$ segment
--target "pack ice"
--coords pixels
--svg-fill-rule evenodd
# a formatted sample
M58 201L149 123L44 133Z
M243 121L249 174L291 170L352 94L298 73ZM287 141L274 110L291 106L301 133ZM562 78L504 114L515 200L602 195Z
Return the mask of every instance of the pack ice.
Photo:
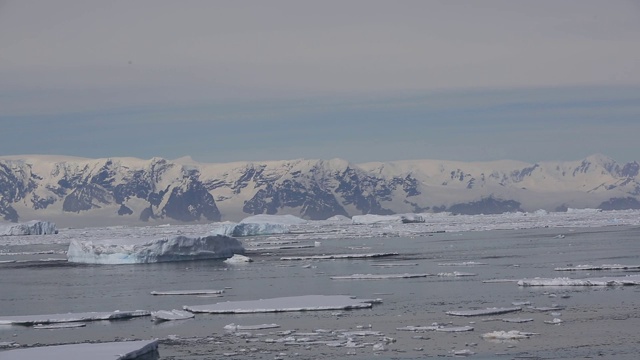
M191 260L228 258L237 253L244 254L244 248L238 240L225 236L214 236L196 237L178 236L167 238L136 238L114 239L95 241L88 241L72 240L67 251L68 262L95 264L124 264L147 263Z
M226 222L221 223L211 231L212 234L239 237L265 235L285 234L290 232L290 225L297 225L305 223L307 221L291 215L255 215L243 219L240 223Z
M21 223L4 225L0 225L0 236L9 236L16 235L14 236L25 235L39 235L58 234L55 223L44 221L34 220L29 222Z

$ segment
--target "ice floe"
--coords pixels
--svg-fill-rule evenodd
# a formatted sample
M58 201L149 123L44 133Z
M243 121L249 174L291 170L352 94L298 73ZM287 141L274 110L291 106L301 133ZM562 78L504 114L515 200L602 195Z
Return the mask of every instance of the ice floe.
M301 256L281 257L280 260L286 261L309 260L322 260L345 259L350 259L373 258L385 257L396 256L400 253L392 252L388 252L386 253L372 253L350 254L343 254L325 255L305 256Z
M196 313L215 313L219 314L238 313L254 313L277 312L304 311L329 310L339 310L371 308L373 303L362 300L355 299L349 296L341 295L306 295L304 296L297 296L245 301L238 301L224 302L207 305L184 306L185 310Z
M514 340L525 339L529 338L534 335L538 335L537 333L527 332L523 332L516 330L509 331L495 331L482 334L481 337L488 340Z
M520 311L523 309L520 307L503 307L501 308L495 307L491 308L471 310L448 311L444 313L455 316L463 316L467 317L478 316L482 316L497 315L514 312Z
M162 310L151 312L151 316L157 321L165 321L182 320L192 318L195 316L193 313L187 311L174 309L172 310Z
M640 265L631 265L609 264L604 264L599 266L593 265L580 265L568 267L560 267L553 269L556 271L588 271L611 270L640 270Z
M469 262L458 262L442 263L436 264L439 266L471 266L488 265L485 263L471 261L467 261Z
M145 340L141 341L131 341L100 343L87 343L49 346L3 351L0 356L1 360L39 360L43 359L52 360L122 360L135 359L143 355L148 354L157 353L158 340ZM153 358L157 359L157 355ZM149 356L149 360L153 359Z
M473 327L469 326L442 326L444 327L439 327L435 329L435 331L440 332L464 332L473 331L474 329Z
M161 291L151 291L150 294L158 296L161 295L217 295L222 294L225 290L219 290L211 289L209 290L183 290Z
M367 225L374 224L397 223L425 223L425 219L421 214L407 213L409 214L385 215L376 215L372 214L360 215L353 216L351 220L353 225Z
M233 332L242 331L248 331L268 329L278 328L281 326L280 325L272 323L273 324L269 324L247 325L238 325L234 323L229 324L224 326L224 330Z
M438 273L437 276L442 277L464 277L477 276L477 274L475 273L461 272L453 271L455 272L445 273Z
M58 232L55 223L44 221L34 220L28 222L4 225L0 225L0 236L9 236L32 235L42 235L57 234Z
M93 321L106 320L112 320L132 318L136 317L149 316L151 313L145 310L136 310L132 311L97 312L72 313L62 314L34 315L0 316L0 325L25 325L46 324Z
M420 274L415 274L406 273L402 274L357 274L342 276L333 276L329 278L336 280L376 280L389 279L412 278L419 278L424 277L433 276L433 274L428 274L424 273Z
M511 323L522 323L531 322L535 320L531 318L504 318L500 321Z
M564 277L562 278L543 278L525 279L518 281L518 286L617 286L640 285L640 275L629 275L631 276L611 277L590 278L580 279L573 279Z
M248 263L253 261L252 259L246 256L238 254L234 254L231 258L224 260L225 263L230 264L243 264Z
M33 328L36 329L47 329L51 330L56 329L62 329L75 328L84 327L87 325L84 323L62 323L60 324L40 325L34 325Z
M185 236L176 236L169 238L129 238L94 241L71 240L67 254L68 261L78 263L103 264L124 264L147 263L190 260L227 258L237 253L244 254L244 248L238 240L224 236L189 237Z

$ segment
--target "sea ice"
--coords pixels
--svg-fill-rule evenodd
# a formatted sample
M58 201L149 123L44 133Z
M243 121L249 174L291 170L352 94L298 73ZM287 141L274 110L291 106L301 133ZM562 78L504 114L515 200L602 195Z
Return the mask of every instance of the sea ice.
M555 278L547 279L543 278L525 279L518 281L518 286L617 286L640 285L640 275L630 275L632 276L612 277L590 278L581 279L561 278Z
M591 265L578 265L574 267L560 267L553 269L556 271L587 271L610 270L640 270L640 265L631 265L609 264L604 264L599 266Z
M36 329L50 329L48 330L55 329L60 329L75 328L84 327L87 325L84 323L60 323L62 324L41 325L34 325L33 328Z
M225 302L207 305L189 306L184 306L185 310L196 313L215 313L219 314L240 313L253 313L276 312L329 310L341 310L367 308L371 308L373 303L355 299L349 296L341 295L308 295L304 296L298 296L256 300Z
M224 330L233 332L242 331L262 330L265 329L279 328L281 326L277 324L269 324L247 325L237 325L233 323L224 326Z
M44 221L33 220L28 222L22 223L4 225L0 225L0 236L27 235L39 235L58 234L55 223Z
M394 256L400 255L394 251L389 253L377 253L355 254L341 254L327 255L305 256L283 257L279 258L284 261L301 260L322 260L345 259L368 258L374 258Z
M479 316L498 315L513 312L521 311L523 309L520 307L515 307L499 308L495 307L491 308L472 310L452 311L447 311L446 314L456 316L463 316L468 317L475 316Z
M482 338L486 339L501 340L510 340L525 339L537 334L538 333L524 332L514 330L509 331L495 331L483 334Z
M436 264L439 266L469 266L488 265L485 263L476 262L472 261L467 261L469 262L458 262L446 263L442 263Z
M151 312L143 310L136 310L134 311L95 312L59 314L39 315L5 316L0 317L0 325L24 325L45 324L92 321L124 319L145 316L149 316Z
M179 290L175 291L151 291L150 294L153 295L208 295L221 294L225 291L223 290Z
M241 237L265 235L286 234L290 232L289 224L254 223L240 223L236 224L230 223L225 223L216 228L211 230L211 234L231 236L234 237Z
M375 280L388 279L411 278L418 278L432 276L434 275L430 274L425 274L427 273L419 274L412 274L406 273L404 274L357 274L342 276L332 276L331 279L336 280Z
M148 340L144 341L132 341L101 343L86 343L37 347L5 351L0 354L1 360L40 360L44 359L51 360L122 360L135 359L143 355L157 352L158 340Z
M515 323L524 323L533 321L533 319L531 318L504 318L500 320L504 322Z
M461 326L457 327L449 326L450 327L444 326L446 327L439 327L435 329L435 331L442 332L464 332L473 331L474 329L473 327L469 326Z
M182 320L192 318L195 316L193 313L186 311L174 309L169 311L165 310L155 311L150 314L155 320L159 321L163 321Z
M237 254L235 254L230 258L224 260L225 263L230 264L241 264L248 263L253 261L252 259L246 256Z
M227 258L237 253L244 254L244 248L238 240L224 236L214 236L196 237L176 236L169 238L128 238L97 241L89 241L71 240L67 254L68 262L99 264L124 264L147 263L190 260Z
M373 214L359 215L353 216L351 220L354 225L386 224L389 223L424 223L425 219L422 215L410 213L409 214L387 215L377 215Z

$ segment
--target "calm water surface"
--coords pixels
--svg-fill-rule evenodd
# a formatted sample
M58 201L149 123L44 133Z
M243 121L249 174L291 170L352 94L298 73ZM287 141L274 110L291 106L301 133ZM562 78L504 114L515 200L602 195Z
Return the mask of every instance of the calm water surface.
M194 319L156 324L149 318L87 323L87 327L74 329L41 330L20 326L0 326L0 341L26 345L160 338L160 359L211 359L220 357L269 359L280 358L340 358L350 354L352 358L418 358L454 355L453 351L473 350L475 359L551 358L587 358L636 359L640 349L640 289L636 287L520 287L512 282L483 283L487 280L569 276L573 278L628 275L632 273L620 271L556 272L555 267L584 264L640 264L640 229L635 227L608 227L585 229L546 229L445 233L416 237L323 240L321 246L309 249L271 250L251 253L254 263L232 266L219 261L207 261L134 265L76 265L63 262L29 262L0 263L0 316L123 310L160 310L179 309L186 305L312 294L342 294L366 298L380 298L383 302L368 310L260 314L218 315L197 314ZM332 347L322 344L284 345L265 341L285 337L276 332L294 330L294 334L312 332L319 329L328 330L320 338L324 340L339 340L337 330L377 330L383 335L354 338L356 348ZM554 315L525 308L522 312L503 316L466 318L446 315L444 311L494 307L510 307L514 301L528 301L535 306L559 305L565 308ZM478 276L372 280L330 280L331 276L356 274L441 273L454 271L471 272ZM395 257L363 260L281 261L280 256L356 253L399 252ZM54 250L54 255L25 255L3 256L0 260L60 257L65 244L0 247L0 251L15 253ZM459 326L470 325L475 330L463 333L416 332L398 331L397 327L430 325L436 322ZM516 342L489 342L482 339L481 334L499 330L519 330L538 334ZM151 296L151 290L225 289L223 297L173 296ZM242 336L225 332L223 326L231 323L246 325L277 323L281 328L250 332ZM517 324L498 321L503 317L533 318L533 322ZM472 266L443 266L438 264L471 261L485 264ZM385 350L375 355L372 346L386 338ZM544 323L555 318L564 320L559 326ZM374 266L381 264L402 264L408 266Z

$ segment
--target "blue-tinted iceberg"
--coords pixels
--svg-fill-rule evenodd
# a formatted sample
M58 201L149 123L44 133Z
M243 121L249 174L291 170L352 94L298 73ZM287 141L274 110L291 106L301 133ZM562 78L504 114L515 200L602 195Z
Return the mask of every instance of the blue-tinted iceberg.
M28 222L4 225L0 225L0 236L25 235L40 235L57 234L58 232L55 223L44 221L33 220Z
M98 242L88 241L72 240L67 251L68 262L95 264L124 264L147 263L191 260L228 258L237 253L244 254L244 248L238 240L225 236L216 236L194 237L179 236L168 238L135 238L103 240Z

